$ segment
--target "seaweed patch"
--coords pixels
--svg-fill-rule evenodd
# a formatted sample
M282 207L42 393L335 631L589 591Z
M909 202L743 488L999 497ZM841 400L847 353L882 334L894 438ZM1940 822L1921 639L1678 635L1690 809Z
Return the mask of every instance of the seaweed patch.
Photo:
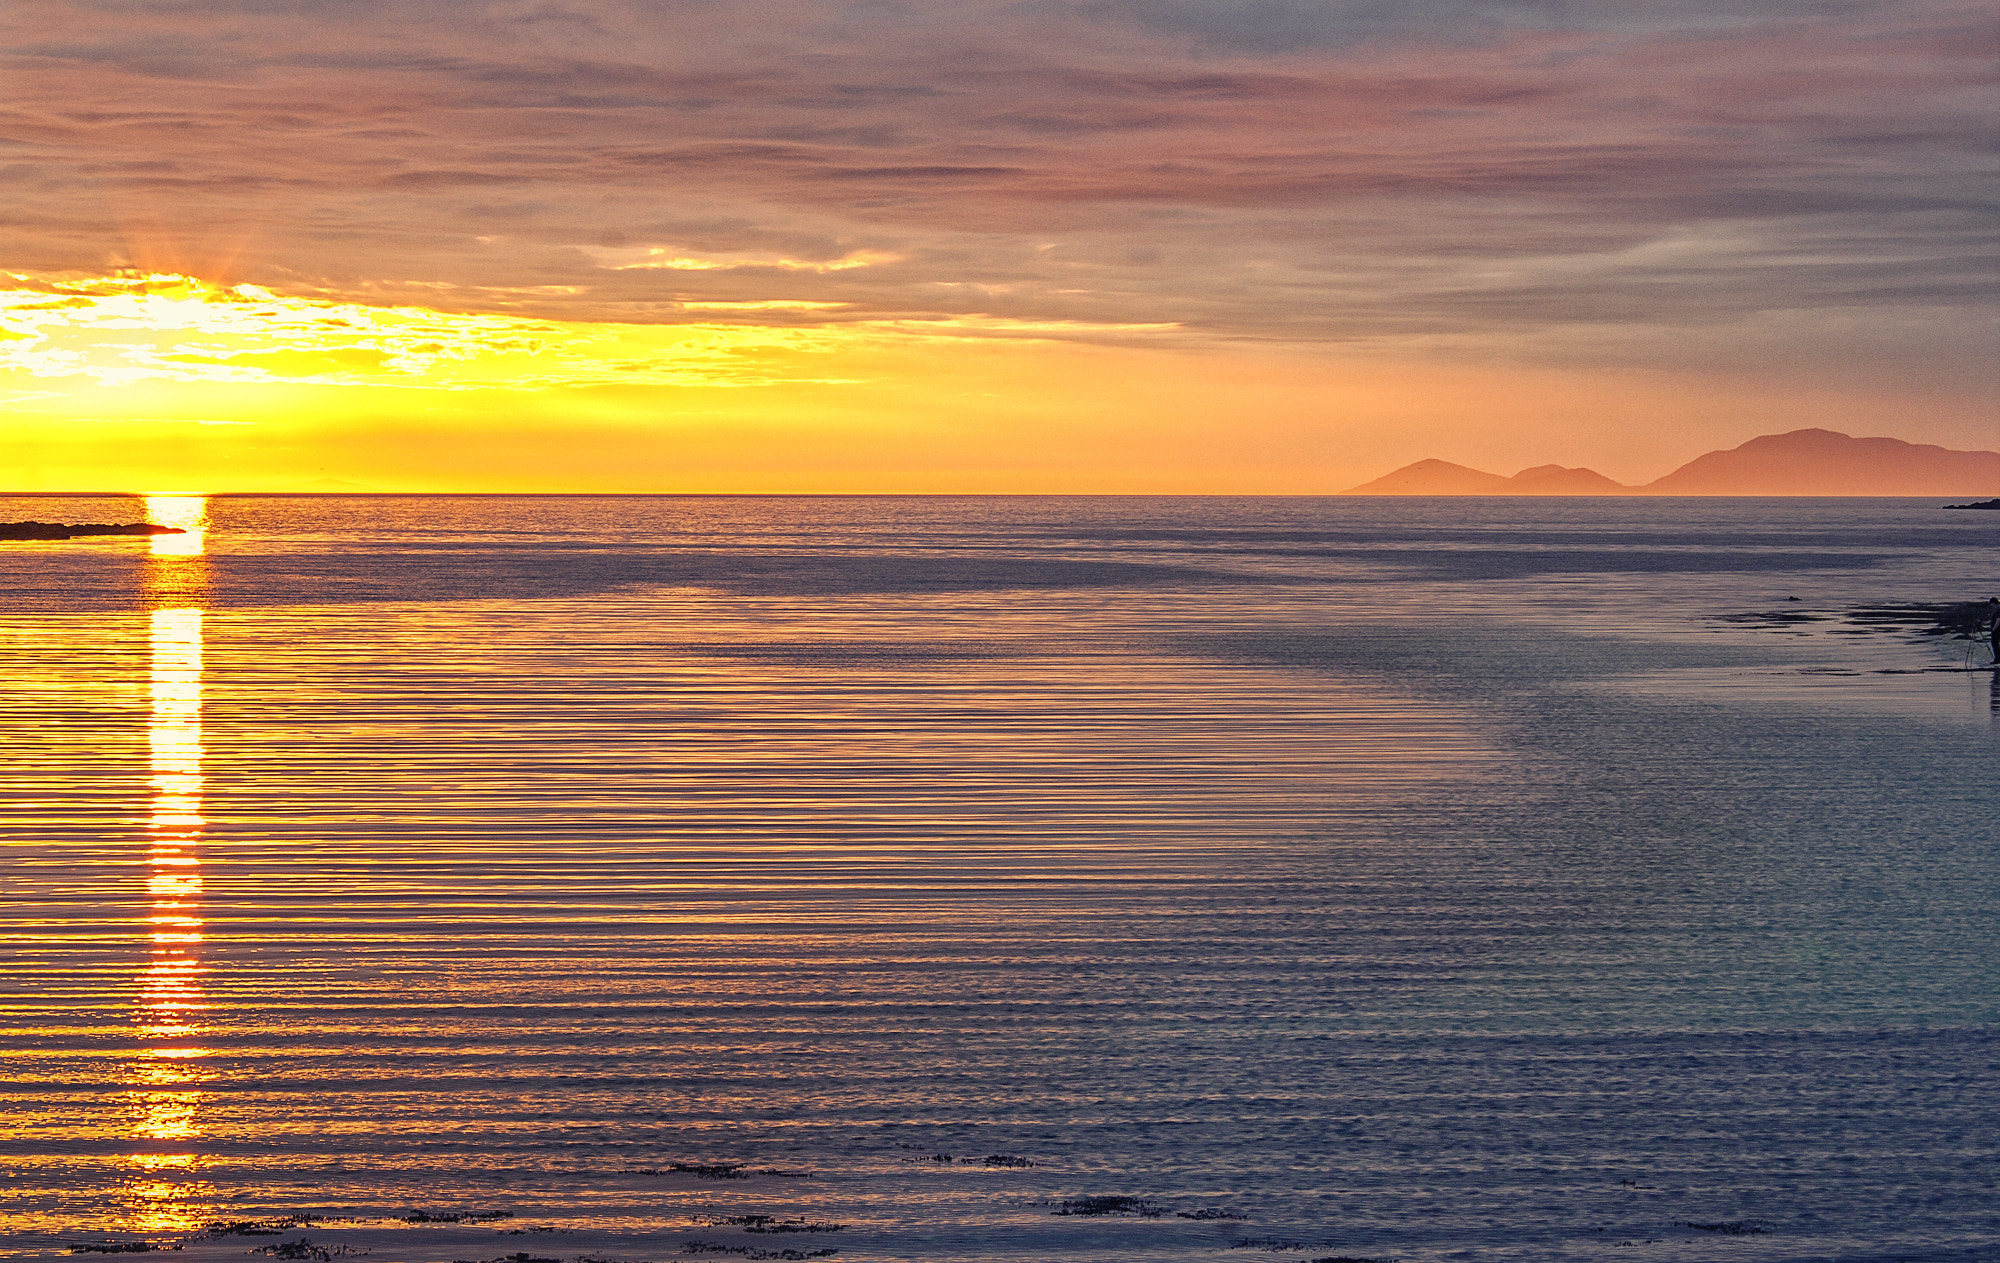
M750 1178L751 1172L747 1170L748 1163L674 1163L663 1169L654 1168L624 1169L620 1174L655 1176L678 1174L690 1175L697 1178L727 1180ZM796 1174L791 1172L764 1171L757 1174Z
M281 1235L295 1229L326 1221L326 1217L304 1213L261 1220L216 1221L203 1226L202 1235L208 1238L235 1236L256 1236Z
M276 1259L295 1260L314 1260L323 1263L336 1257L367 1254L367 1250L355 1251L344 1245L329 1247L316 1244L308 1238L302 1237L296 1241L276 1243L251 1251L252 1254L262 1254Z
M1063 1200L1053 1214L1060 1216L1133 1216L1145 1218L1159 1218L1166 1214L1164 1210L1151 1200L1132 1196L1099 1196Z
M708 1226L737 1226L750 1233L815 1233L844 1231L846 1224L807 1220L803 1218L781 1219L770 1215L746 1214L726 1217L712 1217L702 1221Z
M773 1260L796 1261L830 1257L841 1252L836 1248L825 1248L807 1251L792 1249L766 1250L753 1247L728 1245L698 1240L683 1242L680 1248L681 1252L691 1254L716 1254L737 1256L750 1260Z
M1673 1226L1730 1236L1768 1235L1770 1230L1754 1221L1720 1221L1708 1222L1686 1221L1675 1221Z

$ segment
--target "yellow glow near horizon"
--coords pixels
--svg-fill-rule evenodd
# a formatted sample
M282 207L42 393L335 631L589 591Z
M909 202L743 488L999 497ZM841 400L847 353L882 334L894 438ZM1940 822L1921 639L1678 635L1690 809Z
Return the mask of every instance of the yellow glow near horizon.
M1173 324L1095 325L976 316L936 320L870 320L818 325L576 322L497 314L465 314L412 306L377 306L283 295L251 285L221 286L183 276L159 274L142 277L27 282L0 291L0 368L42 379L81 378L105 387L163 383L396 387L405 389L530 391L591 386L749 386L781 381L842 381L831 355L869 341L1037 335L1091 331L1137 334L1172 331ZM826 312L851 303L771 298L727 301L691 300L670 305L689 312L768 314ZM243 424L239 419L209 420L208 424Z
M252 286L220 287L186 277L156 275L138 279L96 279L0 292L0 365L43 378L83 378L108 386L150 382L400 386L442 390L490 388L499 383L515 389L612 382L731 383L746 379L736 353L749 345L767 349L811 342L811 330L659 327L677 332L670 358L622 331L643 326L592 326L500 315L464 315L414 307L377 307L283 296Z
M205 492L1329 493L1430 455L1503 472L1549 461L1587 465L1621 482L1645 482L1711 447L1732 446L1753 435L1817 425L1948 442L1954 427L1990 426L1990 403L1963 392L1913 393L1901 383L1875 392L1795 380L1524 366L1486 353L1456 360L1408 341L1343 346L1229 342L1172 323L1124 324L966 312L942 318L885 319L785 296L782 267L736 298L648 304L666 323L606 323L370 305L160 276L0 282L0 491L197 489ZM202 571L156 566L156 605L205 604ZM464 293L466 302L566 302L560 293ZM202 544L171 535L154 544L163 561ZM406 284L402 291L457 295L453 286ZM1908 417L1928 416L1931 434L1908 433Z

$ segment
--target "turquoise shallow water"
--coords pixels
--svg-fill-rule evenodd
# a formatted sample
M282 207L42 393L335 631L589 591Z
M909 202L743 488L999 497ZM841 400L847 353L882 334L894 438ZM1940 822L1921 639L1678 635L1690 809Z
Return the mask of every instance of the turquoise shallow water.
M141 1242L204 1256L637 1259L1999 1258L1993 679L1983 649L1856 616L1868 604L1970 600L1995 588L1994 523L1922 502L247 497L210 500L202 552L154 554L143 539L1 545L8 1017L0 1249L25 1256ZM140 501L16 499L6 519L132 520Z

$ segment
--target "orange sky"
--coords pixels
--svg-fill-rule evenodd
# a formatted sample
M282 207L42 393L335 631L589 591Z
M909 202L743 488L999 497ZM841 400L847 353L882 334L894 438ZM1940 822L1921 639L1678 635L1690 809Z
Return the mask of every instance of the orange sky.
M2000 365L1983 154L1994 118L1990 12L1957 0L1800 7L1785 0L1582 6L1466 0L1397 6L1216 0L946 1L923 10L791 0L666 8L636 0L404 5L22 0L0 12L8 167L0 294L0 489L262 490L336 481L389 490L1329 492L1428 456L1506 473L1551 461L1642 483L1707 450L1806 426L1974 449L2000 446Z
M1394 346L1331 353L1315 348L1206 345L1169 325L1083 328L990 320L876 321L808 326L611 324L361 306L160 278L19 288L5 295L6 444L15 489L282 490L332 480L374 490L1325 493L1357 483L1423 450L1498 467L1560 458L1636 482L1746 434L1824 424L1930 439L1985 424L1981 400L1934 394L1914 416L1910 393L1744 376L1441 362Z

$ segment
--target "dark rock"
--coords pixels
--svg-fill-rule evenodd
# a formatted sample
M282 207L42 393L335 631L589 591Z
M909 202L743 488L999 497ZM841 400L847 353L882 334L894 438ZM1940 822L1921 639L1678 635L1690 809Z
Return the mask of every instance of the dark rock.
M186 533L184 529L146 523L113 524L95 523L65 524L30 521L0 523L0 540L61 540L86 536L145 536Z

